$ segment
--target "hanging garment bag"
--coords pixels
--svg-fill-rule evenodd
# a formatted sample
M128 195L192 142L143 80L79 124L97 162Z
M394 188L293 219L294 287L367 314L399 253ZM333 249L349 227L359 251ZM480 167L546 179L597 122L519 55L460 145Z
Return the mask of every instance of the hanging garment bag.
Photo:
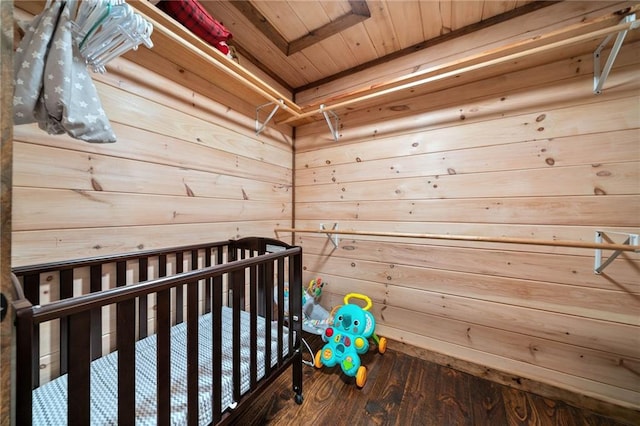
M15 60L14 124L38 123L39 127L51 134L67 134L75 138L90 142L103 143L116 141L116 137L101 104L95 86L72 38L70 10L67 2L55 1L30 23L26 29L25 36L16 51Z

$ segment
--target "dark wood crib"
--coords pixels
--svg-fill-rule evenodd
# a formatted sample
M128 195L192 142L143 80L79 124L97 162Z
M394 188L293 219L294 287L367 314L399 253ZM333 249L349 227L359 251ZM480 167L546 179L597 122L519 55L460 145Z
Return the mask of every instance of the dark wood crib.
M294 401L302 403L301 305L302 295L302 249L273 239L252 237L243 239L14 268L14 282L19 298L14 302L17 329L16 378L16 424L193 424L228 423L276 377L292 366ZM284 295L288 290L290 304L287 317L284 312Z

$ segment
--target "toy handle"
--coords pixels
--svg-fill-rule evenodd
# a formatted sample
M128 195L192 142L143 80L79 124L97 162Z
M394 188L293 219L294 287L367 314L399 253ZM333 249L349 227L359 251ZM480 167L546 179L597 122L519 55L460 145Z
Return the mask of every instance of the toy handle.
M348 300L351 298L357 298L366 301L366 306L362 309L366 311L370 309L372 307L372 303L371 299L367 296L359 293L348 293L344 298L344 303L348 305Z

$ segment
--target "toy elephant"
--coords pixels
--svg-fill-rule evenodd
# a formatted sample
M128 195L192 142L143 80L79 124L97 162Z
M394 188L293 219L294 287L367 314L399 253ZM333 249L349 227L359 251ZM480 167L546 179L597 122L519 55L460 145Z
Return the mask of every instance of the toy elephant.
M368 338L373 337L378 344L379 353L383 353L386 349L386 339L376 337L375 332L375 318L368 310L371 306L371 300L366 296L355 293L351 293L345 296L345 304L339 307L333 316L333 324L327 328L322 336L323 341L327 343L317 353L315 359L315 366L319 368L323 366L332 367L338 364L346 375L356 378L356 383L358 387L364 386L366 379L366 368L361 365L360 355L366 353L370 347ZM347 303L353 296L367 301L367 305L363 308L358 305Z

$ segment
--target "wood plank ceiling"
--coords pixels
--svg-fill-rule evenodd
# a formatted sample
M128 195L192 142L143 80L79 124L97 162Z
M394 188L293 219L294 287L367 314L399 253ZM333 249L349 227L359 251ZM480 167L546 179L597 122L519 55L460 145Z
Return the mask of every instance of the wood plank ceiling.
M285 87L295 92L326 82L352 72L414 52L436 43L480 29L548 5L555 2L524 0L407 0L288 0L284 1L256 0L222 1L200 0L203 6L232 32L233 37L229 44L237 49L241 57L254 63Z

